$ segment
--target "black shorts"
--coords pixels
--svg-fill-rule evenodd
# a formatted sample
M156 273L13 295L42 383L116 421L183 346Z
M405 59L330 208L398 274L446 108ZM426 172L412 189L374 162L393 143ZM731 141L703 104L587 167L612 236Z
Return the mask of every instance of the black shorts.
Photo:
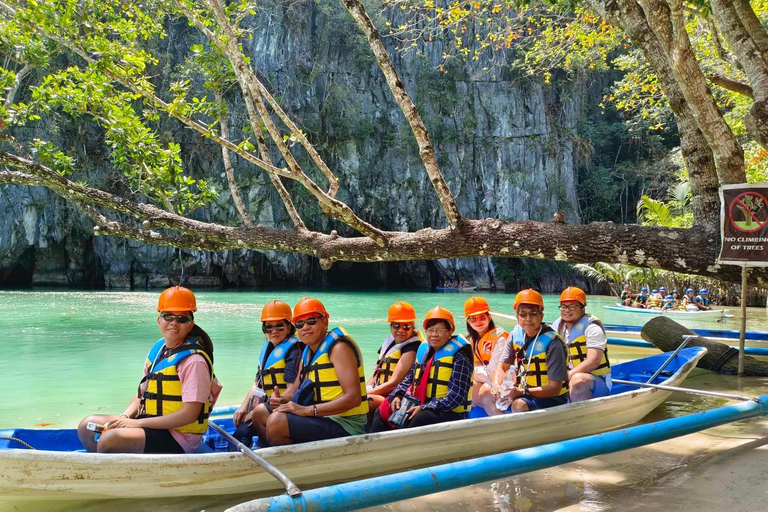
M336 438L345 437L350 435L340 424L326 417L308 417L298 416L292 413L286 413L289 427L289 433L292 440L296 443L301 443Z
M143 428L145 435L145 441L144 454L181 454L185 453L183 449L173 437L169 430L163 430Z

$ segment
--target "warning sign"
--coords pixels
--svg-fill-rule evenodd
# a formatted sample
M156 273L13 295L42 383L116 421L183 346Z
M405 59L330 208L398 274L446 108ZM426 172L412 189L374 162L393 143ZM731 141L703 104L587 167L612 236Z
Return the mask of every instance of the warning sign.
M748 266L768 266L768 183L756 184L725 185L720 188L721 212L721 233L722 247L718 263Z

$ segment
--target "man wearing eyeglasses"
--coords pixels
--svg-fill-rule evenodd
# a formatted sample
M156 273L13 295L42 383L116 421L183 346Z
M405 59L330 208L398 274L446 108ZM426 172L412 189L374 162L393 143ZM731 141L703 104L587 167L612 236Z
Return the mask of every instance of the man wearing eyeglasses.
M513 306L518 324L513 330L505 346L499 363L494 374L492 394L499 399L504 376L512 365L516 365L520 385L511 390L508 400L512 400L511 407L512 412L523 412L547 408L567 403L567 349L563 341L557 333L543 322L544 304L542 294L532 289L521 290L516 296ZM501 414L496 408L488 415Z
M139 391L121 415L98 415L86 417L78 426L78 437L87 450L102 453L193 453L198 449L207 427L208 416L220 388L213 374L213 346L207 334L194 323L193 313L197 310L195 296L188 288L177 286L166 290L161 294L158 305L159 316L157 321L162 337L151 349L145 362L144 375L139 385Z
M585 313L587 301L585 292L577 287L568 287L562 293L560 299L560 318L553 323L552 327L566 342L569 352L569 373L570 401L575 402L609 395L612 387L610 366L607 349L607 339L604 327L601 321L593 315Z
M362 353L357 344L342 327L337 327L329 331L329 315L324 306L318 299L304 298L294 307L293 318L297 337L305 346L301 360L301 382L291 402L280 405L269 417L266 428L266 432L269 444L276 446L349 436L364 433L368 410Z

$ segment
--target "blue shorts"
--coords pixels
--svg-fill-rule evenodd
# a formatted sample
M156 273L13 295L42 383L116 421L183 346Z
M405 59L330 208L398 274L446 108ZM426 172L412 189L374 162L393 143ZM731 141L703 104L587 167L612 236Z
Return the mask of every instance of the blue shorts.
M593 387L592 394L593 398L603 397L611 395L611 389L606 378L606 377L610 378L610 375L602 376L591 375L593 382Z
M568 400L568 394L564 394L559 396L546 398L522 397L519 399L522 400L527 404L529 411L548 408L560 405L566 404Z
M340 424L326 417L309 417L299 416L292 413L285 413L288 421L290 438L296 443L301 443L336 438L345 437L350 435Z

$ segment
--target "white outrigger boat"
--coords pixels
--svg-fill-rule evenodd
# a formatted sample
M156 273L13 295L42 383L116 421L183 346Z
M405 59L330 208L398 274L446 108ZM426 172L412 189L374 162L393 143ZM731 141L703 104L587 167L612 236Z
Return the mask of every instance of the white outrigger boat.
M731 318L734 316L727 314L727 310L721 309L691 311L673 310L662 310L658 308L637 308L623 305L621 302L614 305L605 305L603 308L614 311L618 311L636 314L650 315L657 316L662 315L677 319L700 320L708 320L717 321L726 318Z
M636 423L669 397L671 390L614 383L613 395L526 413L465 420L417 428L257 450L259 455L278 468L303 489L397 472L444 462L466 459L598 433ZM83 453L74 429L17 429L0 431L0 504L9 501L124 498L151 498L248 493L252 496L281 494L285 490L281 483L242 453L209 453L178 455L101 454ZM615 365L612 373L615 379L643 383L658 374L651 383L678 387L707 351L702 347L681 349L676 355L660 354ZM9 438L19 439L38 449L23 449ZM216 420L216 424L232 429L231 420Z

